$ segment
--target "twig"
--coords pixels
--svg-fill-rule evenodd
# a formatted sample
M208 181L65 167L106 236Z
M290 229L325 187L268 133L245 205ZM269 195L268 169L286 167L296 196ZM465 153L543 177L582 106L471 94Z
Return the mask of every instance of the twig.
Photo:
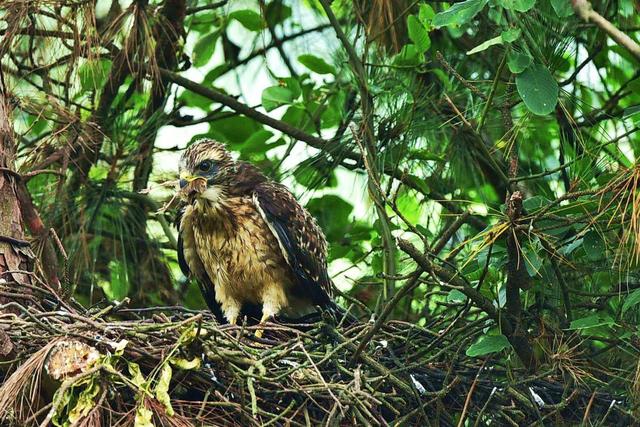
M640 45L616 27L609 21L597 12L593 10L591 3L587 0L571 0L573 8L577 15L586 22L593 21L599 28L605 32L622 47L629 51L636 59L640 60Z

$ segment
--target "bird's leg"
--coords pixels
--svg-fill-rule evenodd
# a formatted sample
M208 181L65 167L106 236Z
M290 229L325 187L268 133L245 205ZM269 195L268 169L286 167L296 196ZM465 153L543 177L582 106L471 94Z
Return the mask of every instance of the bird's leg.
M238 319L240 312L240 306L236 304L229 304L224 307L223 308L224 313L227 320L231 325L237 325Z
M262 338L263 334L263 329L259 327L263 325L268 321L275 319L275 315L279 312L274 306L266 303L263 305L262 316L259 325L258 329L256 329L255 336L258 338Z

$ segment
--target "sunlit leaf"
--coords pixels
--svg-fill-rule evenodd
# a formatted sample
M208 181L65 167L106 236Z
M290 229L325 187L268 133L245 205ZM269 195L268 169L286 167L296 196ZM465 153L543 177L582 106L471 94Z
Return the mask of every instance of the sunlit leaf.
M470 55L481 52L487 49L492 46L499 44L502 44L503 42L502 36L497 36L482 43L474 48L470 50L465 54Z
M416 47L419 52L423 53L430 49L431 43L427 30L421 21L414 15L409 15L407 19L407 24L408 34L410 39Z
M322 59L316 56L309 54L305 54L298 57L298 61L307 68L312 71L319 74L335 74L336 72L334 67Z
M172 369L169 363L165 363L162 367L156 384L155 391L156 399L165 406L165 411L169 416L173 416L175 412L171 404L171 398L168 392L172 376Z
M274 109L283 105L290 104L294 99L293 93L287 88L279 86L272 86L265 89L262 93L262 105L266 111L270 111Z
M214 31L210 33L205 35L198 39L194 47L193 51L192 60L194 65L199 67L204 65L208 63L212 56L214 51L220 34L219 31Z
M266 25L260 14L259 14L252 10L248 9L244 9L242 10L237 10L229 14L229 19L233 19L239 21L246 29L253 31L259 31L263 29Z
M433 19L432 23L435 27L439 27L455 25L463 25L475 17L485 6L488 0L466 0L466 1L454 4L448 9L437 14Z

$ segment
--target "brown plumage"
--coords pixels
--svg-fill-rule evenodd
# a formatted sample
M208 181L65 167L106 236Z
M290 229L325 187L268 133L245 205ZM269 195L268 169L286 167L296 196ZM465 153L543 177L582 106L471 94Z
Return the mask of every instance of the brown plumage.
M327 245L323 233L314 219L285 187L269 179L250 163L234 161L222 143L203 139L185 150L180 162L180 195L184 205L178 220L179 234L179 261L184 273L197 279L206 301L218 320L235 323L244 315L264 321L279 314L289 317L298 317L314 311L315 307L336 307L331 300L331 282L328 276L326 259Z

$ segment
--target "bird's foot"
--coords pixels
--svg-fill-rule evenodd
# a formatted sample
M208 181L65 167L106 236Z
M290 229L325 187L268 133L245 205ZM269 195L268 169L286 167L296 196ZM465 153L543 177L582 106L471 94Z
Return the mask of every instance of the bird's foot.
M262 338L263 336L264 330L263 326L268 322L275 322L275 316L273 315L263 315L263 316L260 321L254 335L257 338Z

